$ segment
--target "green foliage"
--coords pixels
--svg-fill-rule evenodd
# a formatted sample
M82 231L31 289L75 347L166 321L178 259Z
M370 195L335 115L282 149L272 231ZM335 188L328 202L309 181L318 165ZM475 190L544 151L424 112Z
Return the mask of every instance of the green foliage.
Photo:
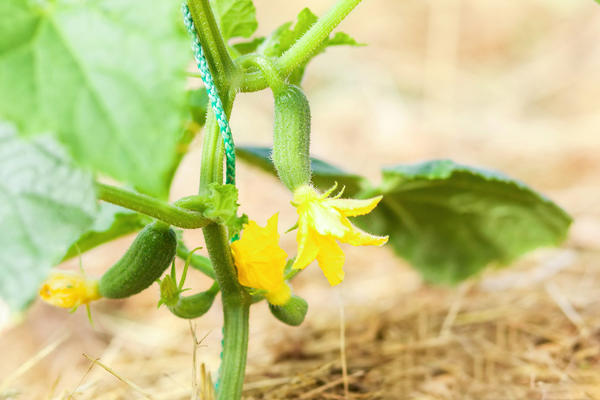
M259 45L264 42L265 38L263 37L258 37L248 41L236 43L231 46L234 52L237 56L251 53L256 51Z
M346 173L322 161L312 159L314 185L321 190L329 188L336 182L347 187L344 197L366 198L383 193L383 199L376 209L366 216L356 218L357 224L372 233L391 236L389 243L397 253L418 269L427 280L439 283L455 283L474 275L491 263L506 264L523 254L538 247L560 244L565 238L571 219L560 207L522 183L500 174L457 164L449 160L438 160L412 165L401 165L384 170L382 184L376 188L369 187L364 178ZM240 158L260 167L275 176L268 148L238 147L237 151Z
M0 125L0 225L2 229L0 235L0 297L14 309L22 309L33 299L41 282L46 276L49 269L61 259L71 244L92 225L97 209L93 181L91 175L75 167L55 140L46 136L40 136L30 141L20 138L12 126Z
M0 118L14 121L23 134L52 131L68 149L76 161L131 185L149 194L166 197L174 169L179 161L178 146L183 134L185 68L189 60L189 43L180 26L179 3L168 0L153 1L151 8L144 0L64 1L1 0L0 8Z
M225 41L238 37L248 38L254 33L258 26L256 18L256 11L252 0L211 0L211 5L215 14L221 32Z
M389 234L392 247L417 268L427 280L439 283L455 283L477 273L489 263L507 264L526 252L542 246L559 245L565 238L571 219L561 208L524 184L501 174L457 164L449 160L436 160L413 165L401 165L385 169L379 191L385 198L370 216L359 219L361 225L375 233Z
M72 258L102 244L106 243L125 235L138 231L151 222L151 218L109 203L100 203L99 212L92 226L74 243L71 246L63 258L65 260Z
M180 207L195 211L201 212L205 217L224 225L228 228L230 238L236 236L241 230L248 219L246 215L238 216L237 211L239 206L238 202L238 191L235 185L213 183L208 186L204 192L198 195L190 196L178 200L175 204Z

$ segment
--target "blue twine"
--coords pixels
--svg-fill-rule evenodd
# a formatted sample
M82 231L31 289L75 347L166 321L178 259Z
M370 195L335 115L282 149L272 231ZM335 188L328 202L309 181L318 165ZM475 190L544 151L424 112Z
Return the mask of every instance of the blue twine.
M197 65L201 75L202 80L207 90L212 109L217 119L225 149L226 161L226 184L235 184L235 151L233 139L229 123L206 59L203 52L194 24L191 13L186 3L182 3L182 11L186 28L192 38L192 48Z

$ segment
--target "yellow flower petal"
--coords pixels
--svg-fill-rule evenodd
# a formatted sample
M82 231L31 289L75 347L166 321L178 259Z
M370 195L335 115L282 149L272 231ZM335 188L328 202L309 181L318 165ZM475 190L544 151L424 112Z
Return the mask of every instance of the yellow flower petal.
M342 282L345 274L343 270L343 267L345 259L345 254L336 242L334 238L324 236L319 241L319 252L317 259L320 267L331 286L334 286Z
M67 271L53 270L41 287L39 291L39 296L46 302L57 307L68 308L74 308L98 299L101 297L98 290L98 281L86 278L82 273L71 271Z
M321 235L331 235L339 238L343 237L346 232L346 227L343 225L342 220L343 216L336 210L330 207L327 207L321 204L323 201L319 202L312 202L308 208L308 213L307 218L310 222L313 228Z
M369 213L376 207L383 197L382 195L368 199L361 200L353 199L341 199L333 198L324 200L324 206L328 207L332 207L339 211L343 216L350 217L364 215Z
M354 246L363 246L367 245L380 246L388 242L388 236L383 237L370 234L361 230L353 225L346 219L345 223L348 228L344 237L339 241L350 244Z
M266 298L279 303L275 305L285 304L291 295L289 288L284 280L284 271L287 258L287 253L278 246L279 235L277 230L278 214L274 214L268 221L266 227L261 227L253 221L249 221L244 228L241 238L231 244L232 253L237 270L239 283L245 286L266 291Z
M319 249L314 239L315 233L310 231L311 229L307 223L301 222L299 226L297 234L298 252L295 260L292 266L295 269L303 269L309 265L317 256Z
M295 189L292 204L296 207L299 216L297 224L299 228L297 233L298 253L293 267L299 269L304 268L316 259L331 285L335 285L341 282L344 277L343 265L344 261L344 254L335 239L354 245L383 245L389 238L371 235L353 226L347 217L367 214L380 202L382 196L364 200L344 199L337 198L342 194L332 198L327 197L335 190L335 186L323 195L307 184Z

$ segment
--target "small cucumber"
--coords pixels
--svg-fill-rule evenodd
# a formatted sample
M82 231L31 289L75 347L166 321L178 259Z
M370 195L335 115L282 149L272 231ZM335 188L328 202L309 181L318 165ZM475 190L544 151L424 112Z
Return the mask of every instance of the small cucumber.
M215 282L209 290L190 296L181 296L181 292L171 276L167 274L160 283L161 299L158 305L165 304L173 314L180 318L189 319L198 318L207 312L211 307L216 296L219 291L219 285Z
M308 303L299 296L293 295L287 303L281 306L276 306L269 303L269 308L272 314L283 323L293 326L299 326L304 321L308 308Z
M310 144L311 118L309 102L300 87L286 84L279 90L273 90L274 98L274 134L272 159L281 181L292 191L302 185L309 184L311 179L311 167L309 150Z
M140 292L152 285L170 265L174 257L177 244L176 233L168 226L161 222L155 222L146 226L138 235L127 251L101 278L99 282L99 291L102 296L108 298L123 298L131 296Z

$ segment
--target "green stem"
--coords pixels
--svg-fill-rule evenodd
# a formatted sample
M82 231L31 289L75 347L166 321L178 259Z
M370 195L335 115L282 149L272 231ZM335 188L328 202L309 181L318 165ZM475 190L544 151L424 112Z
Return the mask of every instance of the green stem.
M97 196L101 200L130 209L157 219L171 225L183 228L190 229L202 228L213 221L205 217L200 213L183 209L152 197L125 189L101 183L96 183Z
M286 85L285 81L277 70L273 62L262 55L254 54L250 54L239 57L236 61L240 66L247 67L254 67L261 71L264 78L268 86L272 89L273 93L279 93L283 91Z
M213 266L216 279L220 287L224 318L222 358L219 378L220 386L218 392L218 400L241 400L246 365L248 341L250 297L238 282L237 273L233 261L225 227L221 225L211 224L203 229L207 251ZM198 191L202 192L206 186L214 182L223 183L223 143L214 113L210 111L208 116L204 140L201 166L200 187ZM223 93L228 94L221 99L227 116L230 115L235 94L227 89Z
M225 228L221 225L211 224L203 229L207 249L212 263L215 268L216 281L220 284L224 318L222 356L219 379L220 384L218 392L218 400L241 400L246 365L249 329L249 309L251 302L250 297L237 281L237 274L232 257Z
M211 8L209 0L188 0L188 4L205 57L207 61L219 93L222 97L225 92L225 88L233 78L236 70L220 31L213 12Z
M238 282L237 276L225 227L217 224L210 224L203 229L207 250L214 269L215 278L220 287L224 318L223 335L223 349L219 380L218 400L241 400L245 372L248 342L250 297ZM189 5L193 20L198 32L200 42L204 50L226 114L229 118L236 93L231 90L236 70L230 60L209 4L208 0L192 0ZM210 183L223 183L223 143L214 112L208 112L206 128L203 144L199 192L201 193Z
M338 0L336 4L323 16L297 41L278 59L275 66L277 71L284 77L288 76L299 66L305 63L317 51L324 41L339 24L362 0ZM267 87L267 83L262 73L250 73L244 75L243 81L240 86L240 90L244 92L248 92L261 90Z
M220 134L219 126L215 115L212 109L208 109L207 118L205 128L205 133L203 138L202 153L202 160L200 170L200 192L202 192L202 188L213 182L223 183L223 173L224 147L222 138ZM221 99L226 112L229 117L233 100L225 102L226 99Z

